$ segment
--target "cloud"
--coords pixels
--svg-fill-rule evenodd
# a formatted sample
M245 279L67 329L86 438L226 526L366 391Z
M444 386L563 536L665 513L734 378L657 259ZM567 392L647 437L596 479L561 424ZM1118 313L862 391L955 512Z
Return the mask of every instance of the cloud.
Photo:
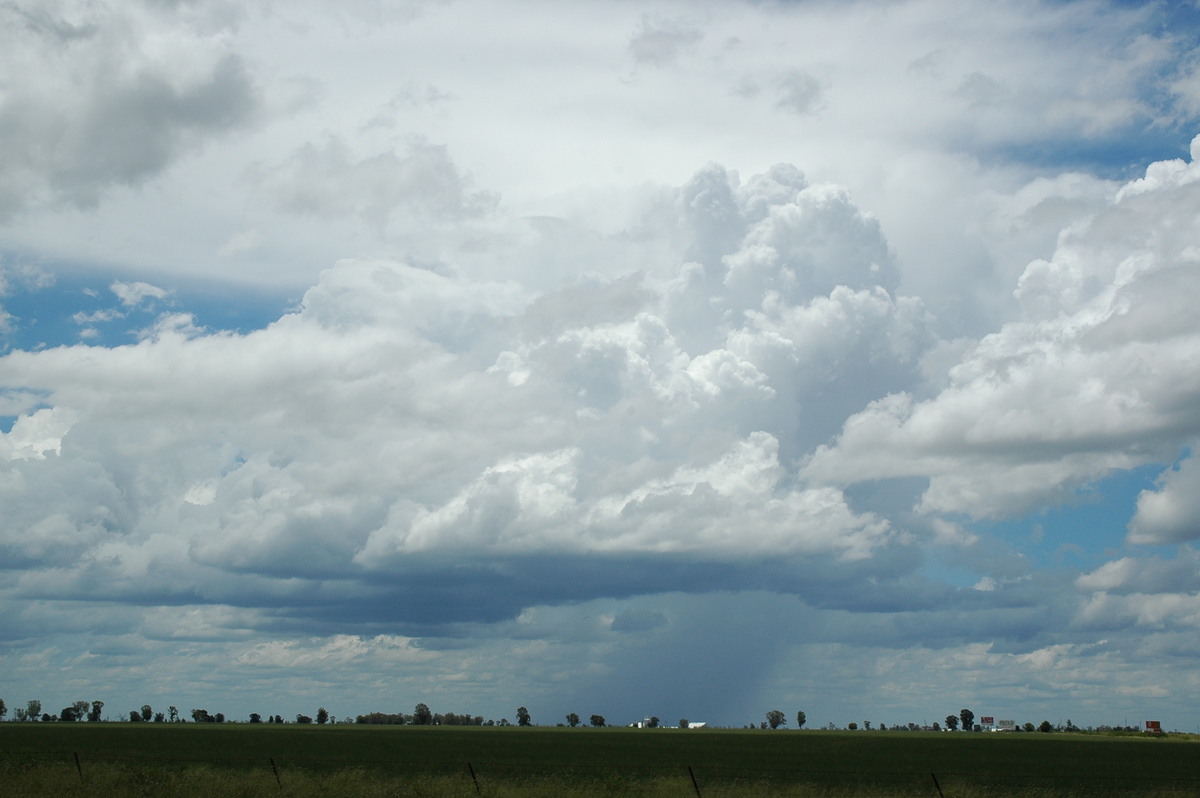
M683 18L666 18L643 14L638 30L630 40L629 51L638 66L663 67L674 62L681 51L703 39L703 31Z
M1129 534L1131 542L1151 544L1179 543L1200 538L1200 499L1197 490L1200 485L1200 475L1193 457L1187 457L1175 468L1162 473L1157 490L1144 490L1138 495L1136 512L1129 525Z
M145 299L162 299L167 296L168 291L159 287L143 282L128 282L116 281L111 284L110 289L127 309L139 306Z
M474 217L489 212L497 198L487 192L469 189L469 182L448 157L445 147L416 141L410 143L407 154L384 152L357 159L342 139L332 138L319 145L306 145L281 163L261 171L257 179L281 209L292 213L322 216L357 216L377 227L384 227L395 213L414 214L424 220L448 220Z
M777 105L780 109L801 115L808 115L817 111L821 101L823 89L821 81L809 74L798 70L793 70L779 77L776 82L778 94Z
M942 2L851 3L547 4L535 27L510 3L383 3L81 2L65 0L0 7L0 71L25 77L0 108L0 222L7 352L0 360L0 635L10 691L43 691L45 673L70 673L58 689L229 710L381 709L426 700L437 709L510 713L516 695L545 723L568 711L744 724L746 707L800 706L820 720L916 720L932 695L956 694L955 704L1109 720L1115 711L1177 711L1200 692L1184 665L1196 659L1194 450L1197 164L1183 154L1196 103L1187 24L1167 8L1091 3L960 6ZM69 286L43 294L33 271ZM1143 688L1151 664L1164 686Z
M927 512L965 513L977 517L1003 517L1067 498L1071 492L1113 471L1175 458L1175 447L1196 434L1200 419L1193 411L1197 389L1188 365L1200 343L1200 331L1185 300L1194 288L1198 253L1188 234L1181 234L1200 200L1196 179L1200 169L1194 160L1156 163L1141 179L1131 182L1104 208L1065 230L1051 259L1030 262L1014 291L1025 315L978 341L949 372L949 386L924 401L907 392L893 393L847 419L837 443L817 449L802 473L811 478L841 485L867 479L920 476L931 478L920 505ZM1138 525L1140 539L1150 540L1154 503L1166 510L1169 500L1144 497Z
M140 185L213 138L244 126L259 113L258 94L241 58L203 41L186 41L185 31L177 29L165 34L178 46L157 50L140 40L139 33L149 22L136 9L101 9L74 3L32 8L23 3L8 3L1 9L4 69L27 76L7 97L0 121L6 143L0 164L5 189L0 194L0 214L7 215L49 202L92 208L115 187Z
M510 618L524 607L685 587L707 570L713 585L785 584L787 569L876 570L876 558L912 542L878 515L854 511L839 490L796 482L783 441L794 447L798 429L828 430L832 414L818 409L834 391L874 392L882 384L912 379L923 340L920 305L888 293L894 275L879 225L836 186L809 186L797 170L782 166L744 182L718 166L704 170L666 202L680 214L671 226L694 236L682 249L698 259L657 275L598 277L535 294L514 284L479 281L384 259L345 260L325 272L294 313L250 334L208 333L186 312L165 313L135 346L18 352L3 359L10 387L48 391L47 408L20 418L11 435L15 486L35 464L64 478L84 468L94 477L79 485L77 509L24 505L28 528L53 530L60 552L75 551L68 539L92 554L54 567L62 594L87 598L274 607L305 581L328 598L284 613L310 622L442 624ZM167 294L151 284L117 281L112 289L128 308ZM433 587L459 570L472 575L473 586ZM708 319L682 313L688 302L705 307ZM37 476L46 491L61 483L58 477ZM560 577L538 580L552 562ZM725 229L707 225L718 214Z

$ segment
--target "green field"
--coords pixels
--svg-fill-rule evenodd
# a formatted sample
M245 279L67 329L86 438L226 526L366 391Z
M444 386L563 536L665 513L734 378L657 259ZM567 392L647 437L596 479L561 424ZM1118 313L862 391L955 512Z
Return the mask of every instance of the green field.
M0 724L0 791L7 795L309 795L540 796L547 795L763 796L987 796L1200 795L1200 745L1181 738L1153 739L1067 734L996 734L716 730L249 725L245 724L4 724Z

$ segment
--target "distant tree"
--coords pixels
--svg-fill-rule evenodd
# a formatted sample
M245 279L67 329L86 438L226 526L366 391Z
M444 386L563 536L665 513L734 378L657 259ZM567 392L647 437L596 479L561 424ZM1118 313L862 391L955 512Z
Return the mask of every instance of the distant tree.
M55 722L59 719L57 716L47 713L43 713L41 717L41 722Z
M866 730L870 730L871 728L871 722L869 721L864 721L864 729Z
M786 716L781 710L771 710L766 713L767 722L771 729L776 729L782 725L786 725Z
M801 728L805 725L806 721L806 713L802 710L797 712L797 729Z
M659 717L653 716L649 720L649 725L648 723L649 728L658 728L660 721Z
M317 712L316 717L316 723L322 725L326 724L329 720L329 716L327 711L324 707L320 707Z
M932 729L935 731L940 731L941 729L940 725L936 720L932 725Z
M858 726L859 725L855 722L850 722L848 725L848 729L854 731L852 730L857 730Z
M309 716L301 714L297 714L295 721L298 724L311 724L313 719Z
M566 720L569 726L573 728L578 726L580 722L580 719L577 713L572 712L566 715Z
M605 717L594 713L590 718L590 722L593 727L605 727Z
M32 699L27 702L27 716L33 720L37 720L42 713L42 706L40 700Z
M1038 726L1037 731L1043 733L1048 733L1052 731L1053 727L1048 720L1045 720Z
M223 713L219 712L212 717L213 722L218 723L225 723L226 717Z
M88 722L99 722L101 719L101 715L104 705L104 701L92 701L90 710L88 713Z
M177 707L171 705L168 709L168 722L175 723L179 721L179 713Z
M8 708L3 699L0 699L0 719L1 721L8 712Z
M945 719L945 723L947 728L952 731L956 730L959 722L959 718L954 715L948 715Z
M1031 733L1036 731L1036 728L1032 722L1026 722L1023 726L1024 732Z
M679 720L679 726L681 729L685 729L689 728L689 720L685 718Z
M133 722L138 723L142 722L142 716L138 710L132 710L129 714L129 722Z
M262 719L260 714L256 713L250 713L249 718L249 723L254 724L258 724L262 723Z
M60 712L60 721L65 722L74 722L78 720L80 716L78 714L75 708L72 706L63 708Z
M418 703L415 708L413 718L414 725L430 725L433 719L433 715L428 706L423 703Z
M283 720L281 715L276 714L274 717L274 722L277 724L282 724Z
M517 717L518 725L524 727L532 726L531 717L529 712L526 707L522 706L518 707L516 717Z
M973 721L975 716L973 712L966 708L960 710L959 716L961 720L963 731L973 731Z
M14 711L14 721L20 722L24 722L28 719L28 715L27 710L23 707L17 707Z
M206 709L201 708L199 709L193 708L191 711L192 722L201 723L213 722L214 718L209 713Z
M151 705L146 704L141 707L140 711L141 719L146 722L152 721L153 716L153 711Z
M165 720L165 716L163 712L157 712L154 716L154 723L163 723Z

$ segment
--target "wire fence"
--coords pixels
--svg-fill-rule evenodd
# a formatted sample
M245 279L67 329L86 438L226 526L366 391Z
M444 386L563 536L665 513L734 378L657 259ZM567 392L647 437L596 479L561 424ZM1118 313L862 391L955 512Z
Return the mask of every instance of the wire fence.
M707 789L726 789L738 785L755 785L758 795L767 787L774 796L807 795L822 791L852 794L953 798L957 795L1017 795L1158 796L1162 798L1200 796L1200 776L1122 776L1064 773L1050 777L1022 773L892 770L830 770L793 767L741 768L706 765L533 762L455 761L418 761L270 756L239 757L185 756L157 757L68 752L61 751L27 751L17 756L0 756L0 764L10 767L69 769L85 784L92 769L119 767L166 770L193 767L206 767L237 771L269 773L282 793L289 778L310 778L315 774L354 770L377 773L382 777L409 775L456 776L468 780L477 795L486 796L489 785L553 778L563 783L630 785L653 782L677 782L679 794L704 798Z

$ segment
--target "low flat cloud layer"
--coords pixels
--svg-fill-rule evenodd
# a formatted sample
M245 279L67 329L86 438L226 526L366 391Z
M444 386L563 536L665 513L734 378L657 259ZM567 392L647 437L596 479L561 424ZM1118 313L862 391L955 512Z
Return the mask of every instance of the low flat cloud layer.
M742 726L769 709L806 710L812 724L919 721L972 705L979 714L1108 724L1141 711L1181 726L1200 695L1193 668L1200 588L1196 445L1200 432L1200 325L1189 304L1200 285L1200 154L1190 54L1153 8L1034 2L962 16L951 3L891 2L885 38L873 4L538 5L538 38L493 4L312 4L10 3L0 10L5 65L37 76L0 101L0 128L12 144L0 158L0 454L0 693L12 707L29 698L207 706L227 714L407 711L415 704L500 718L523 704L544 724L573 711L623 722L652 714Z

